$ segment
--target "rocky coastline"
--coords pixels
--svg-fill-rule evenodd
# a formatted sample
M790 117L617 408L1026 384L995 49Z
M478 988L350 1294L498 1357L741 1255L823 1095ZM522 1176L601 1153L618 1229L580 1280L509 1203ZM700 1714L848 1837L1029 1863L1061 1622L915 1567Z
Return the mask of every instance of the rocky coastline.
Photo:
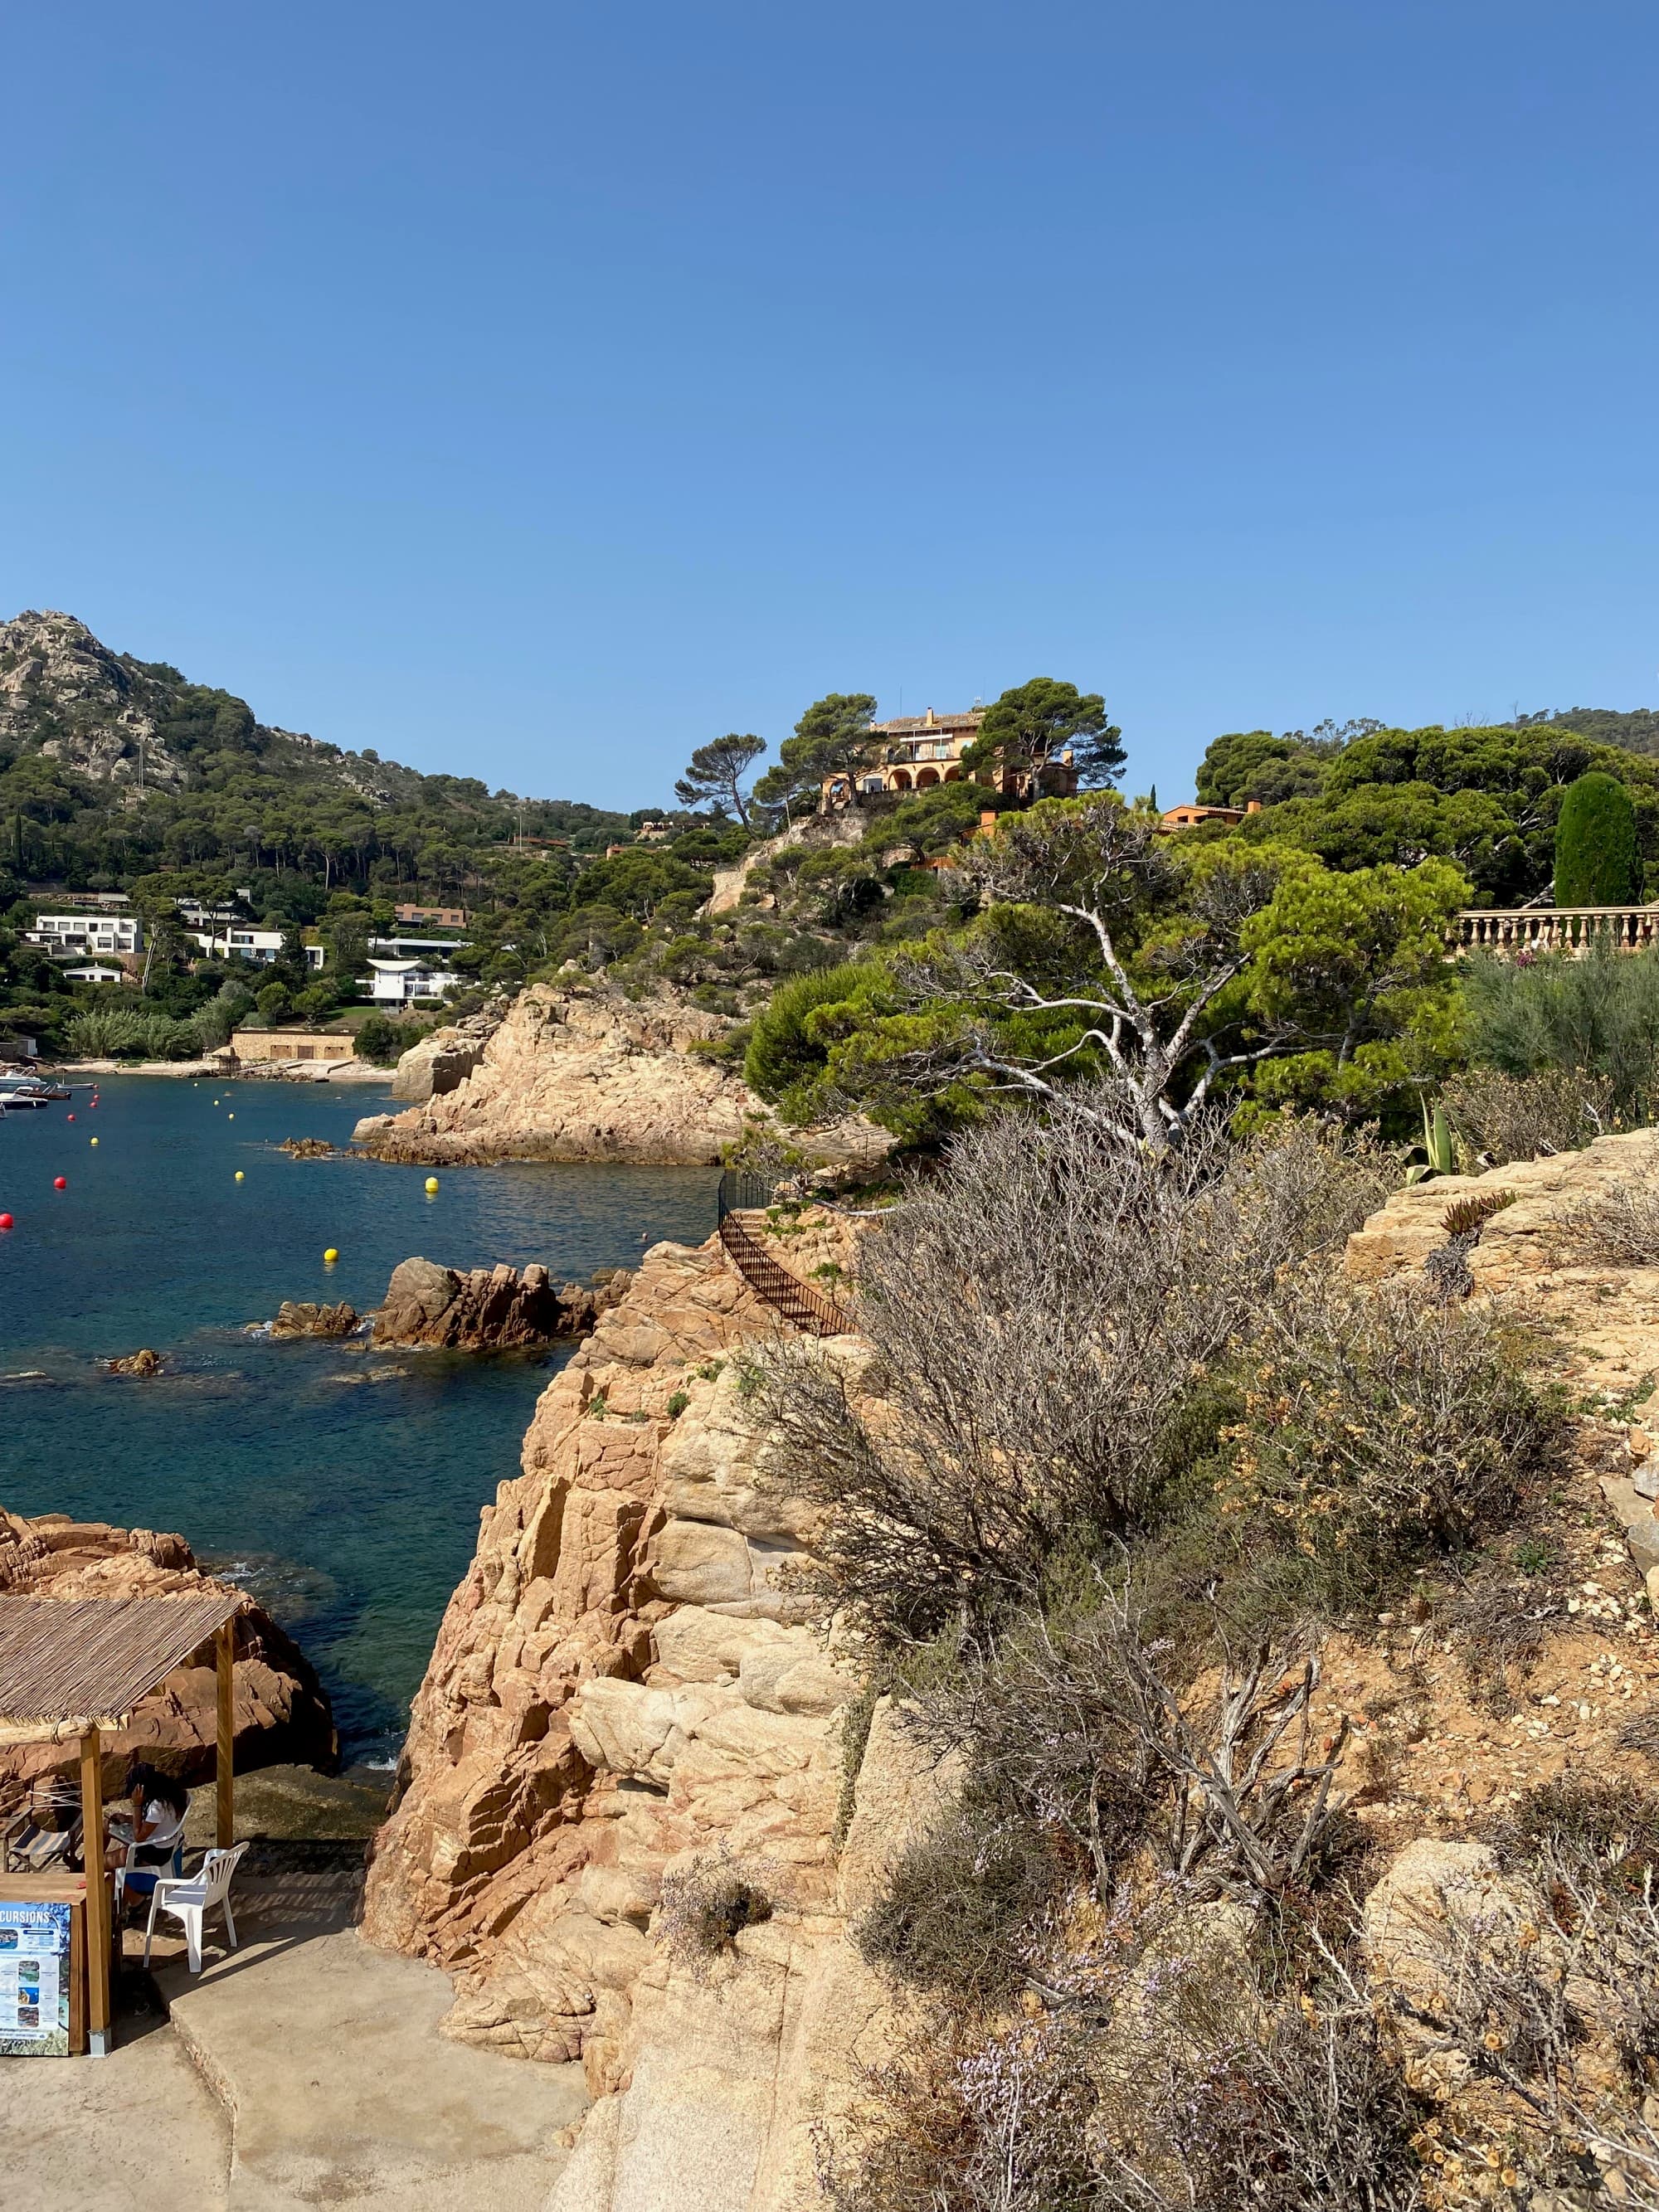
M574 982L531 986L497 1024L441 1030L405 1055L393 1084L422 1099L400 1114L369 1116L358 1123L354 1142L374 1158L413 1164L485 1164L508 1159L675 1165L712 1165L765 1109L728 1065L711 1054L732 1025L669 995L636 1002L602 985Z
M587 1333L625 1294L631 1271L622 1268L599 1270L587 1284L555 1282L545 1267L532 1262L520 1272L505 1264L462 1272L416 1255L395 1267L380 1307L360 1314L350 1304L284 1301L269 1328L273 1339L344 1340L368 1332L374 1349L428 1348L485 1352L539 1348ZM112 1371L151 1374L158 1368L121 1364Z
M695 2206L698 2212L804 2212L818 2202L819 2158L878 2069L904 2056L917 2027L905 1996L866 1962L851 1935L905 1846L942 1816L952 1778L925 1764L890 1701L858 1697L856 1655L826 1646L805 1623L793 1582L813 1541L811 1514L757 1481L757 1443L742 1398L742 1351L778 1326L712 1242L698 1249L661 1245L538 1403L517 1474L483 1510L477 1556L446 1614L412 1716L393 1814L374 1843L364 1919L369 1939L443 1964L456 1978L449 2034L544 2063L580 2059L595 2100L546 2212ZM1437 1917L1458 1882L1487 1878L1482 1810L1565 1775L1621 1776L1642 1766L1625 1723L1659 1692L1659 1646L1644 1578L1653 1507L1631 1478L1655 1449L1625 1407L1634 1381L1659 1370L1659 1269L1574 1267L1559 1253L1562 1212L1593 1190L1652 1170L1656 1139L1644 1135L1521 1170L1398 1193L1349 1243L1347 1270L1360 1280L1423 1268L1450 1198L1512 1184L1517 1192L1473 1255L1479 1296L1523 1290L1559 1321L1569 1385L1588 1407L1558 1518L1561 1617L1533 1659L1519 1720L1494 1721L1427 1602L1326 1638L1311 1726L1341 1748L1338 1779L1370 1852L1365 1924L1380 1960L1402 1911ZM712 1958L691 1959L674 1936L685 1888L731 1875L765 1900ZM804 1242L855 1273L857 1251L844 1220L809 1223ZM858 1390L865 1348L848 1336L824 1345Z
M214 1056L181 1060L135 1062L108 1058L42 1061L42 1070L68 1081L115 1075L230 1081L310 1084L333 1082L368 1085L386 1084L391 1071L356 1059L298 1066L242 1061L229 1056Z
M55 1600L238 1594L233 1586L200 1570L185 1540L179 1534L77 1522L63 1514L21 1516L0 1508L0 1594ZM277 1766L303 1766L332 1775L338 1768L338 1747L327 1693L299 1647L262 1608L244 1598L234 1626L234 1760L238 1772ZM212 1781L216 1769L216 1681L211 1654L176 1669L140 1702L127 1729L104 1736L106 1777L115 1781L134 1756L149 1759L192 1788ZM77 1755L75 1744L33 1744L0 1747L0 1799L46 1776L70 1773Z

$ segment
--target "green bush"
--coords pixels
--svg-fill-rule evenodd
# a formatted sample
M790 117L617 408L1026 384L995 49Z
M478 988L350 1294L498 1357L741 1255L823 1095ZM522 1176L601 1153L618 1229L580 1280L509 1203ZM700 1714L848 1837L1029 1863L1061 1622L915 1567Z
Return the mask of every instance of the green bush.
M1524 963L1484 957L1468 961L1463 975L1469 1055L1475 1063L1519 1078L1555 1070L1599 1079L1598 1107L1626 1127L1646 1121L1659 1086L1659 952L1621 953L1600 942L1583 958L1553 954Z
M1217 1488L1216 1511L1236 1532L1242 1559L1252 1563L1275 1551L1293 1554L1312 1602L1333 1612L1383 1596L1433 1553L1462 1550L1501 1526L1524 1485L1557 1465L1563 1448L1566 1417L1556 1397L1534 1390L1523 1370L1524 1342L1491 1310L1428 1303L1411 1285L1390 1285L1367 1292L1313 1271L1269 1302L1249 1352L1244 1415L1231 1432L1235 1455Z
M1641 878L1634 805L1624 785L1610 775L1591 770L1569 786L1563 799L1555 841L1554 897L1557 908L1616 905L1639 899Z
M74 1055L90 1058L112 1057L135 1051L143 1042L144 1025L136 1010L118 1006L94 1006L73 1015L64 1024L64 1033L66 1048Z
M810 1118L811 1088L827 1066L830 1043L859 1001L866 1006L881 972L871 963L850 963L798 975L781 984L754 1024L744 1057L744 1080L762 1098L797 1109L801 1118Z
M430 1023L395 1022L379 1013L368 1016L356 1030L355 1042L356 1056L377 1066L393 1066L404 1052L432 1033L436 1025Z

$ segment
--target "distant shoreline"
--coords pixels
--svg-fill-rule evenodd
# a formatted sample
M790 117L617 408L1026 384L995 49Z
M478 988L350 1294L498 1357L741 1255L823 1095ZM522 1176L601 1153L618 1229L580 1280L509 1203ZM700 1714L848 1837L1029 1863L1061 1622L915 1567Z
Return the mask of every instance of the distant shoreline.
M390 1085L393 1071L355 1060L323 1063L239 1063L228 1069L220 1059L132 1063L106 1058L71 1061L41 1061L41 1069L62 1079L135 1075L198 1079L282 1081L306 1084Z

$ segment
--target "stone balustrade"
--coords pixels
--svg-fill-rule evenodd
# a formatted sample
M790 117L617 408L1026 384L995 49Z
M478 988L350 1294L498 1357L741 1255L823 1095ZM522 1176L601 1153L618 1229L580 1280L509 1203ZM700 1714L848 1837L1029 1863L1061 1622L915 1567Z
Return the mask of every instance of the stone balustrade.
M1582 955L1600 941L1622 951L1639 951L1659 942L1659 904L1645 905L1508 909L1466 909L1455 917L1451 935L1455 951L1486 950L1510 956L1559 951Z

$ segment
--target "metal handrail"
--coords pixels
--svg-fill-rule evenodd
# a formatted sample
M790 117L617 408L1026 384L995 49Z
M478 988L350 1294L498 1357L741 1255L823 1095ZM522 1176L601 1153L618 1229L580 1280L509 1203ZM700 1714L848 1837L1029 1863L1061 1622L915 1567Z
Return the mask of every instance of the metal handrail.
M730 1206L721 1212L718 1232L723 1249L749 1286L786 1320L809 1334L825 1336L846 1334L853 1324L836 1303L804 1282L763 1247L741 1218L744 1210Z

